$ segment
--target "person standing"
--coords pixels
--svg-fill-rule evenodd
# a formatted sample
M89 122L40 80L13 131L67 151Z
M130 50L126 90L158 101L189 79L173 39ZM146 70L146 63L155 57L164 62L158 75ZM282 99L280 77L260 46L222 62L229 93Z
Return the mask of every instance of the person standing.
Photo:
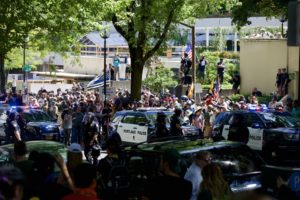
M69 145L70 145L70 141L72 130L72 115L69 109L65 109L63 112L61 117L63 122L62 123L64 131L64 144Z
M277 73L276 76L276 81L275 85L277 88L277 94L281 95L282 93L281 89L282 83L282 76L281 69L279 68Z
M21 137L21 131L19 126L17 122L16 115L16 113L15 112L11 112L8 117L6 121L7 125L8 125L6 131L6 142L9 143L14 143L22 140Z
M281 96L287 95L288 93L288 84L290 80L289 81L289 76L285 68L282 68L282 74L281 78L282 76L281 82L282 80L281 84L282 82L281 87Z
M200 151L195 155L193 163L191 164L186 173L184 177L184 179L189 181L191 182L193 186L192 193L190 200L197 200L198 195L200 191L200 185L203 179L201 173L202 170L206 165L211 163L211 153L207 151Z
M131 60L130 56L128 57L126 57L126 63L125 61L126 67L125 71L126 75L126 80L130 80L131 78L131 69L132 71L131 66Z
M184 179L179 176L180 171L180 167L179 163L180 155L177 150L173 149L167 149L164 153L161 159L160 166L162 170L163 175L155 178L150 182L148 184L145 188L142 198L142 200L186 200L190 199L192 192L192 183Z
M249 140L249 131L245 122L244 116L242 114L238 114L238 113L233 115L232 121L229 128L228 139L228 140L233 141L241 142L247 144Z
M207 59L206 61L204 54L199 61L198 67L198 71L200 80L203 80L204 81L206 77L206 65L208 64Z
M113 59L113 64L114 70L115 80L118 81L119 81L120 77L120 58L118 54L115 54L115 55Z
M17 86L15 74L12 78L12 93L16 93L16 86Z
M241 79L240 76L239 72L234 72L232 79L232 90L234 94L238 94L239 93L239 89L237 88L239 88Z
M230 199L231 195L232 192L231 192L230 188L225 180L222 172L220 168L217 164L208 164L203 168L201 173L203 177L203 180L200 187L201 191L198 196L198 200L210 200L219 199L226 200Z
M170 129L170 135L177 136L181 136L183 134L181 126L181 120L180 118L182 114L182 110L180 109L175 109L174 114L171 118Z
M224 75L225 67L224 62L222 57L219 62L217 64L217 74L221 85L222 83L223 85Z
M192 62L188 56L188 53L184 53L184 56L181 60L181 71L183 71L185 76L189 75L190 74L190 70L192 66Z

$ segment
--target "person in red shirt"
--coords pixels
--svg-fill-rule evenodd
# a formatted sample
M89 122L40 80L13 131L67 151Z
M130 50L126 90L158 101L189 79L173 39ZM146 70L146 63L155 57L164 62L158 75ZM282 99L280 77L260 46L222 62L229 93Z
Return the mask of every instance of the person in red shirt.
M74 193L68 195L63 198L62 200L98 200L96 190L95 192L96 186L96 170L93 165L86 163L82 163L75 168L74 173L75 190Z

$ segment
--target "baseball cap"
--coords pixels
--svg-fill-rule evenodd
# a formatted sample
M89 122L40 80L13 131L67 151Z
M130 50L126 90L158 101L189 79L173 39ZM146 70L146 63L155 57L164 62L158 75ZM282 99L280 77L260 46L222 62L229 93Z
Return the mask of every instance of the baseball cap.
M78 153L76 152L81 153L82 149L80 144L76 143L74 143L70 144L70 146L68 147L68 151L71 152Z

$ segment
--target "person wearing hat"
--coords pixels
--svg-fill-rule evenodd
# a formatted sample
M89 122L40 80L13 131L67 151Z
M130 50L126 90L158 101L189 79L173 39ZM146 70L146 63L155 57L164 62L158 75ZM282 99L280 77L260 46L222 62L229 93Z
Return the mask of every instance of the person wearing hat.
M74 171L77 166L82 163L83 163L83 158L81 145L77 143L73 143L68 146L67 155L67 160L66 164L71 177L73 178L74 176Z
M195 112L192 122L192 125L200 129L200 133L198 134L202 133L204 126L204 117L202 113L202 108L200 107L199 106Z
M163 175L164 176L158 176L153 179L145 188L142 198L144 200L164 200L168 199L177 200L186 200L190 199L192 192L192 183L180 177L180 155L178 151L174 149L166 149L161 159L160 165Z

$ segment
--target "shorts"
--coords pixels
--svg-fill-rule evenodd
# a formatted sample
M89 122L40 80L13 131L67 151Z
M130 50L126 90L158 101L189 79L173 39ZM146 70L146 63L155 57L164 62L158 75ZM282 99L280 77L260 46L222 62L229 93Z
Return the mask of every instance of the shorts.
M114 67L114 73L119 73L119 67Z
M127 73L131 73L132 70L131 67L127 66L129 67L126 67L125 72Z

